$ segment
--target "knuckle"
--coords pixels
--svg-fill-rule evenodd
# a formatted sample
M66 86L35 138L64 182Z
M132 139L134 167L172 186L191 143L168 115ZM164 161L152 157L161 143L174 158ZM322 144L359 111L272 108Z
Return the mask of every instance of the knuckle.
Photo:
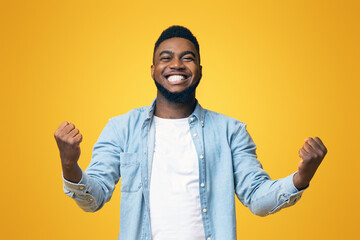
M74 145L75 144L75 140L72 138L71 137L68 141L68 142L70 145Z
M61 140L64 140L65 136L66 135L62 132L58 134L58 138Z

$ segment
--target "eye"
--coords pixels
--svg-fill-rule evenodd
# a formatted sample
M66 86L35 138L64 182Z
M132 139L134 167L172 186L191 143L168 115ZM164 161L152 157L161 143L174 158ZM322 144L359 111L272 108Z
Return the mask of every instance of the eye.
M194 61L194 58L189 56L187 56L183 58L185 62L186 61L189 62L190 61Z
M160 61L168 61L172 58L168 57L164 57L160 58Z

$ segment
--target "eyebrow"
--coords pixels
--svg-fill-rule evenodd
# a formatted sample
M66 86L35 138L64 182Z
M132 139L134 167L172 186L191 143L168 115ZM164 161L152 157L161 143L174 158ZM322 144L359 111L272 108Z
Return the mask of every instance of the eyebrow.
M181 56L183 56L189 54L193 56L195 59L196 57L196 56L194 52L190 51L185 51L183 52L182 52Z
M160 52L159 56L164 55L162 54L167 54L171 55L175 54L171 51L166 50L161 52Z
M192 55L195 59L196 57L196 56L194 52L190 51L185 51L181 53L181 57L188 54ZM163 55L164 54L174 55L174 52L167 50L163 50L165 51L160 52L159 56Z

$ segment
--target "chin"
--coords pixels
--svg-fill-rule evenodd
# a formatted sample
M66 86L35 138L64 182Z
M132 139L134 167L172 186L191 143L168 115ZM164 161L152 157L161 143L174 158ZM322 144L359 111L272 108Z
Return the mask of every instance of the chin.
M170 102L179 103L187 103L192 102L192 101L195 97L195 92L197 85L198 87L199 82L198 82L194 85L192 85L180 91L172 92L167 89L162 85L155 80L154 81L156 86L161 95Z

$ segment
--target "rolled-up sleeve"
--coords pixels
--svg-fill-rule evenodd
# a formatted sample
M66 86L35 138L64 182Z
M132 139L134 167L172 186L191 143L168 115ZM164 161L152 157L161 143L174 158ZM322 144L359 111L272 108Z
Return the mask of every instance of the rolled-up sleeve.
M120 142L116 130L112 125L111 118L103 130L94 146L91 162L85 171L82 171L82 177L79 183L73 183L67 180L63 176L63 185L64 193L75 200L79 207L88 212L93 212L98 210L107 202L111 199L116 184L120 178L120 153L122 150L120 146Z
M286 207L294 205L301 197L303 192L306 188L300 191L293 185L293 177L294 173L284 178L276 180L272 180L268 174L263 169L261 164L257 159L256 150L256 146L246 129L246 125L241 122L231 140L231 146L234 170L235 192L239 200L255 214L261 216L265 216L276 212Z

